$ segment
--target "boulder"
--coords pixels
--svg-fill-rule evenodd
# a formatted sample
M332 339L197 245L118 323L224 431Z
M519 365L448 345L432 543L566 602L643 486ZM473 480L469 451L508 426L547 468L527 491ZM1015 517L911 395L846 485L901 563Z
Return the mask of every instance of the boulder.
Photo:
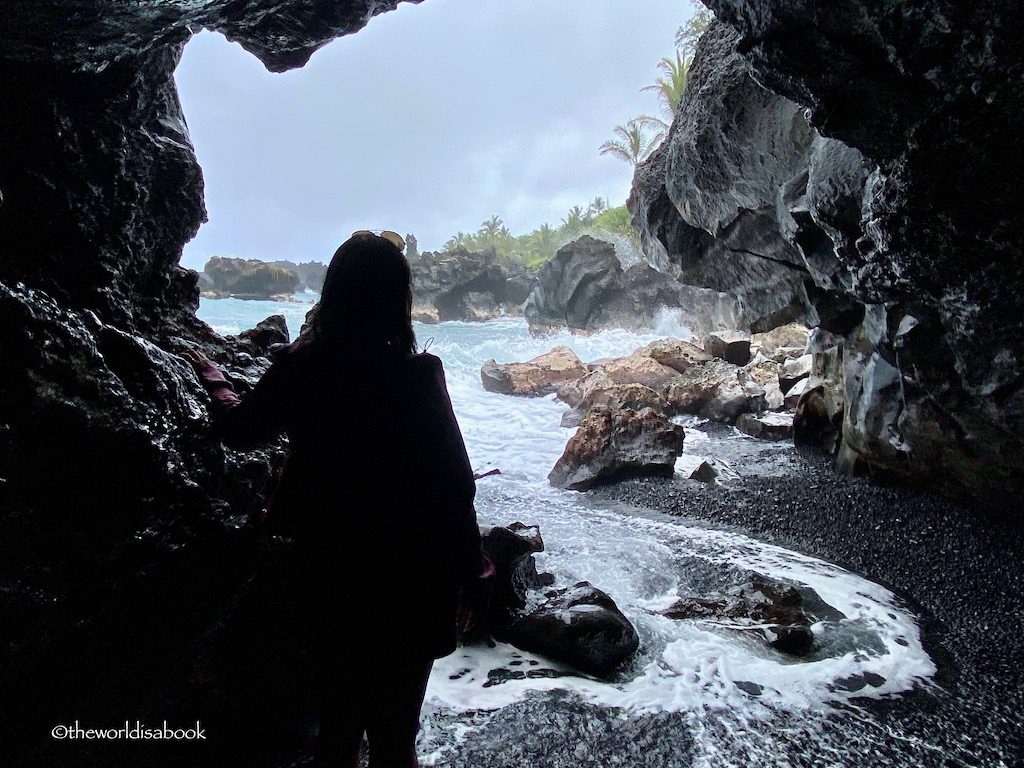
M560 385L556 391L558 399L575 409L579 407L585 398L593 392L616 386L615 382L610 378L604 370L599 368L587 372L584 376Z
M591 675L607 677L637 650L640 641L636 631L608 594L584 581L569 588L551 589L554 579L550 573L538 573L534 556L545 549L539 528L516 522L507 527L495 526L482 534L483 549L496 568L492 579L472 585L464 595L464 606L482 618L468 635L463 635L463 642L485 641L488 635L510 643L523 650L543 655Z
M607 406L615 410L628 409L638 411L644 408L651 408L660 415L667 415L669 409L667 403L661 395L653 389L637 384L611 384L606 387L593 387L583 398L576 408L563 414L560 423L561 427L578 427L587 411L598 405Z
M751 359L751 339L748 333L741 331L720 331L707 335L704 340L704 348L707 353L714 357L721 359L738 366L746 365Z
M636 652L639 646L639 635L609 595L584 580L567 589L547 590L539 606L514 621L502 634L501 638L524 650L543 655L591 675L604 678L609 676Z
M803 596L796 588L754 573L751 581L721 593L708 596L686 595L679 598L674 604L658 613L674 620L698 620L722 623L730 630L759 636L763 642L781 652L797 656L805 656L813 650L814 636L810 629L813 619L805 610ZM819 598L814 602L824 605Z
M592 370L602 370L611 381L617 384L638 384L655 389L660 389L679 372L674 369L662 364L651 357L638 353L625 357L607 359L591 363L588 367Z
M781 390L784 394L788 393L797 382L808 377L811 372L813 358L811 354L806 354L796 358L787 358L779 370L778 378Z
M696 345L679 339L668 338L651 342L638 350L635 354L648 356L661 364L681 373L685 371L692 366L701 364L710 360L712 356Z
M663 394L673 412L694 414L717 421L731 423L742 413L759 412L765 409L765 390L736 366L718 359L693 367L673 378L665 387Z
M781 363L786 358L781 356L801 356L806 350L811 329L800 323L789 323L762 333L753 333L751 339L751 348L769 359L773 359Z
M746 413L740 415L736 422L736 426L740 431L753 437L770 440L786 440L792 437L793 431L793 415L784 413L770 413L756 414Z
M620 477L640 474L671 476L677 457L681 454L685 435L684 429L648 407L638 411L626 409L618 410L600 405L591 409L583 418L577 431L568 442L562 455L548 475L549 482L554 486L574 490L584 490L598 484L608 482Z
M555 392L559 385L579 379L588 373L587 368L570 348L559 346L544 354L523 363L512 363L498 364L492 359L487 361L481 369L481 378L484 389L488 391L519 396L543 396Z
M256 357L269 355L272 349L279 345L289 344L290 339L289 332L284 315L272 315L261 321L254 328L241 332L237 337L242 347Z

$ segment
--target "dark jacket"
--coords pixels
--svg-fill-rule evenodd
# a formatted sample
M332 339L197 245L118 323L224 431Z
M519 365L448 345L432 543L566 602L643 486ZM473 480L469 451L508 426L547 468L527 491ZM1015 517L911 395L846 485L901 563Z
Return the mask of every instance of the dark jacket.
M217 369L199 371L218 412L213 433L231 447L245 447L268 441L285 431L291 451L270 507L270 518L293 532L303 573L302 586L320 632L355 652L369 648L438 658L453 651L456 643L456 613L461 585L481 572L483 565L474 505L475 485L472 470L447 392L441 360L427 353L392 360L334 353L301 339L281 354L251 393L240 400Z

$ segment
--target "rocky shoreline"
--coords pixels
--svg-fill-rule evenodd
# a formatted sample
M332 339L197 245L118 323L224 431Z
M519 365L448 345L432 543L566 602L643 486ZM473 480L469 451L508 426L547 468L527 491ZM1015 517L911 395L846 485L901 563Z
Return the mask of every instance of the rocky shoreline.
M891 727L913 739L893 739L880 747L881 752L860 754L853 745L843 759L846 766L867 766L911 758L919 765L1016 765L1024 751L1024 728L1019 717L1024 705L1024 685L1019 662L1024 656L1024 618L1018 600L1024 588L1024 534L1011 518L964 506L928 494L877 484L867 478L838 475L827 456L809 450L795 450L789 458L790 470L780 477L748 476L715 486L681 479L630 479L588 491L592 498L625 502L709 525L734 529L756 538L834 562L888 587L905 599L921 619L927 649L940 668L935 690L907 695L889 702L862 702L882 728Z

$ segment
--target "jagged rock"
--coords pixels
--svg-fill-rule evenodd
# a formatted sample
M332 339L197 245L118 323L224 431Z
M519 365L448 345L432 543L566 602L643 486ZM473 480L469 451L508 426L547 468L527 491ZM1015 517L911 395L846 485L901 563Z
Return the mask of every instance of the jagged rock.
M424 252L410 259L413 282L413 320L430 323L451 320L480 321L502 316L515 316L521 314L521 307L537 280L520 265L499 263L493 248L478 254L461 248L449 253Z
M602 370L611 381L617 384L637 384L656 389L660 389L678 373L676 370L660 363L645 354L635 353L626 357L612 358L594 362L587 366L592 370Z
M561 327L582 330L595 330L611 327L622 327L638 330L652 328L662 308L681 309L689 326L695 328L716 328L732 323L736 315L735 301L721 293L684 285L670 275L658 271L645 264L637 264L624 268L617 255L613 244L585 235L563 247L540 270L537 283L523 308L532 332L538 333Z
M712 485L720 474L711 461L701 457L683 454L677 461L676 466L676 472L690 479Z
M754 414L747 413L739 415L735 426L742 432L754 437L771 440L784 440L792 438L794 418L792 414L774 413Z
M578 409L586 397L594 392L616 386L616 384L603 369L599 368L589 371L583 376L560 385L557 390L557 398L574 409Z
M593 390L586 395L580 404L579 410L584 413L595 406L600 405L608 406L615 410L627 409L639 411L645 408L650 408L660 415L666 415L669 409L666 401L657 391L644 385L631 383L632 384L616 384L607 388Z
M696 345L679 339L668 338L651 342L638 350L636 354L645 355L678 372L683 372L692 366L701 364L709 360L713 357Z
M744 372L753 381L763 386L766 386L772 383L778 384L781 365L777 362L771 359L766 359L759 356L743 367Z
M693 283L739 294L746 314L739 326L762 331L765 318L780 309L764 295L805 307L810 321L843 338L844 397L843 464L929 479L940 486L967 486L1001 504L1008 484L1024 492L1024 468L1015 458L1024 448L1024 297L1018 253L1024 230L1017 189L1024 148L1012 138L1024 131L1024 111L1011 73L1024 69L1020 48L998 42L1013 39L1022 24L1012 4L958 5L929 0L919 7L883 8L856 0L834 2L827 17L815 16L810 1L709 0L719 20L701 40L689 74L689 83L665 144L638 168L629 204L633 220L655 261ZM970 168L949 185L948 168ZM861 76L880 61L886 64L870 79ZM841 401L828 393L828 410L835 412ZM950 29L972 30L967 37L949 33Z
M785 396L776 380L764 384L765 396L765 403L768 410L777 411L785 408Z
M751 358L750 348L751 344L750 334L740 331L722 331L707 335L704 340L704 349L708 354L738 366L743 366L750 362Z
M666 386L663 395L674 412L695 414L717 421L732 423L742 413L761 411L765 409L764 389L749 378L736 366L718 358L702 365L693 367L673 378Z
M669 618L679 620L698 620L726 622L730 630L758 634L765 643L781 652L798 656L807 655L813 649L814 637L810 629L812 619L803 608L803 598L797 589L755 574L750 582L718 595L708 596L689 595L680 597L671 607L658 612Z
M803 395L810 387L808 378L804 378L797 381L784 395L784 406L789 409L794 409Z
M627 410L615 410L606 406L595 406L583 417L579 429L568 442L562 455L548 475L549 482L554 486L574 490L584 490L597 484L610 481L618 477L638 474L671 476L677 456L681 455L685 434L684 429L648 407L639 411Z
M805 171L815 133L804 121L802 107L761 87L750 75L746 64L735 50L739 37L723 24L716 24L704 35L689 72L688 85L666 140L636 171L628 205L633 222L655 266L678 275L681 281L738 296L740 309L733 327L761 331L807 317L810 307L804 283L806 272L800 253L784 234L775 211L784 186Z
M810 329L805 325L798 323L790 323L778 327L766 332L752 334L751 341L752 352L758 352L766 358L775 360L780 363L788 357L798 357L804 354L808 344Z
M559 385L579 379L588 373L587 368L571 349L559 346L549 352L522 363L497 364L493 359L486 362L481 370L481 379L485 390L504 394L523 396L542 396L555 392Z
M805 379L810 375L812 366L812 355L807 354L796 358L788 358L782 365L779 371L778 379L781 388L784 394L789 392L798 381Z
M252 356L268 356L273 348L278 345L288 344L290 340L286 319L283 315L272 315L261 321L254 328L241 332L237 337L240 343L245 345Z

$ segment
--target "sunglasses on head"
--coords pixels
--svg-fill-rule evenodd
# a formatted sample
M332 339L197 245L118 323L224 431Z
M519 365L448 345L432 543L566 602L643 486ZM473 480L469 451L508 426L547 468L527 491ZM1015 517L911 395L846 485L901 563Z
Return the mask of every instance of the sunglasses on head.
M398 233L388 230L367 230L363 229L352 233L352 237L360 237L373 236L380 237L386 240L403 252L405 248L405 241Z

